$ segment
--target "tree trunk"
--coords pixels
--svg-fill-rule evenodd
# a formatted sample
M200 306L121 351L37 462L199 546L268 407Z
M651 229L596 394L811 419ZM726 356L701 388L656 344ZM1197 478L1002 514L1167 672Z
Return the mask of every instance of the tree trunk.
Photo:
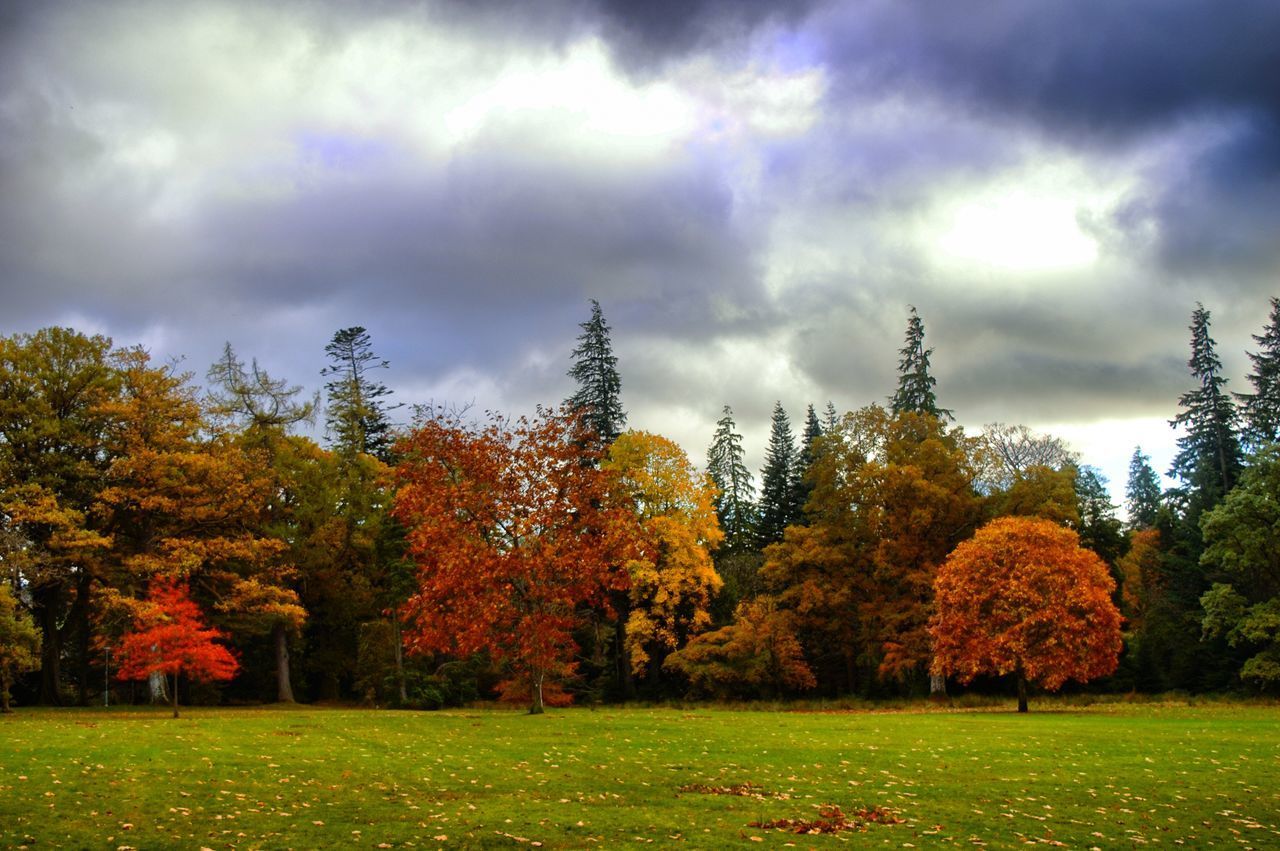
M275 649L278 693L277 702L290 703L295 702L290 679L288 641L287 630L284 622L277 622L273 628L273 638Z
M0 662L0 714L10 714L10 700L9 691L11 684L11 677L7 668Z
M406 679L403 661L403 652L401 628L398 615L392 615L394 649L394 657L400 704L405 707L408 703Z
M172 700L173 718L179 718L178 695L178 673L175 671L172 678Z
M148 676L148 687L149 699L152 704L167 702L169 696L165 693L166 689L164 675L159 672L154 672Z
M617 608L618 613L615 628L615 653L617 661L617 676L624 700L632 700L635 696L635 685L626 644L626 632L625 628L626 616L623 608Z
M1017 674L1018 702L1018 713L1024 713L1028 712L1027 690L1027 682L1023 673L1020 669Z
M54 584L38 591L34 595L40 614L40 623L42 635L41 680L39 703L46 705L62 705L59 687L61 647L61 637L58 625L58 611L61 600L61 585Z
M532 699L529 715L544 714L544 709L542 689L544 674L540 672L532 677L531 689Z
M947 696L945 675L930 673L930 698L937 700L945 699Z
M74 623L77 633L77 646L79 654L78 689L78 705L88 706L88 691L91 667L90 648L90 624L88 600L93 579L86 570L82 574L77 583L76 597L69 620Z

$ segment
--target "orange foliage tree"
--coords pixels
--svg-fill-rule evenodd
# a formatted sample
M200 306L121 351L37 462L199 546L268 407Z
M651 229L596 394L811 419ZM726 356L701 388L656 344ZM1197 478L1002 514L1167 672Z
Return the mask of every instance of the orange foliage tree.
M971 539L957 546L939 569L935 583L935 610L929 627L934 649L933 672L968 682L979 674L1017 675L1019 712L1027 712L1026 683L1033 682L1053 692L1069 679L1083 682L1115 671L1121 646L1121 616L1110 596L1116 587L1106 565L1096 554L1081 547L1076 533L1045 519L1005 517L984 525Z
M630 512L609 505L609 475L583 459L584 436L575 418L541 410L535 418L510 422L492 413L484 426L468 426L445 414L426 418L400 444L394 514L406 528L408 552L417 565L417 587L401 608L407 650L412 653L445 652L460 654L487 651L513 667L515 676L509 684L509 692L529 692L532 713L540 713L555 681L572 673L576 666L572 633L587 605L607 606L608 591L627 589L627 574L622 570L635 524Z
M146 679L156 672L171 677L173 717L178 718L178 675L183 674L198 682L231 680L238 669L238 663L228 648L215 641L226 636L221 631L208 627L198 606L191 600L186 585L171 581L156 581L151 586L146 603L141 609L132 629L123 638L118 678L124 680Z

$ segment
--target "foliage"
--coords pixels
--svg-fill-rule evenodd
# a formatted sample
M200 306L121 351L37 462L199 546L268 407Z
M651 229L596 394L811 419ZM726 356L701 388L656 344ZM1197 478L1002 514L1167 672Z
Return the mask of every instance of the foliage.
M1121 646L1121 617L1110 596L1115 587L1105 564L1095 554L1080 547L1077 534L1045 519L1011 518L993 520L955 549L937 573L935 611L928 627L934 643L933 669L967 682L981 674L1016 674L1020 684L1020 710L1025 710L1024 681L1034 682L1053 692L1069 679L1081 682L1111 673L1116 667Z
M798 457L789 419L780 402L776 402L772 414L770 436L766 451L765 465L761 472L761 490L758 511L758 545L762 547L781 540L785 529L799 519L801 506L796 504L797 495Z
M666 438L644 432L628 431L615 439L601 468L614 475L616 490L639 523L638 552L625 564L630 580L630 611L626 626L627 651L634 675L656 674L666 654L681 647L690 638L710 625L709 603L722 584L710 555L723 539L712 503L716 490L709 477L697 473L682 448Z
M122 680L145 679L154 674L163 674L173 679L172 702L174 717L178 717L177 676L184 675L196 682L229 681L238 669L238 662L229 650L216 640L226 638L225 633L207 626L198 606L191 600L185 583L157 579L150 587L145 606L141 607L131 630L124 635L120 650L120 667L116 676Z
M1121 578L1121 608L1127 624L1133 633L1141 633L1145 626L1147 612L1159 603L1164 593L1161 567L1163 550L1160 531L1152 528L1134 530L1130 534L1128 551L1115 563Z
M1074 486L1078 519L1076 527L1082 545L1098 554L1106 563L1113 564L1125 551L1126 542L1122 530L1122 523L1115 515L1116 507L1111 501L1105 478L1097 469L1089 465L1082 465L1075 468Z
M29 615L19 608L8 584L0 581L0 711L9 712L10 691L15 675L37 669L39 665L41 637Z
M1076 484L1077 470L1072 466L1056 469L1034 464L1012 476L1007 488L993 492L987 497L987 514L992 517L1015 516L1044 518L1063 525L1078 526L1080 522Z
M764 596L740 603L733 624L694 638L682 649L667 657L663 667L686 678L692 695L721 699L771 697L795 693L815 688L816 682L794 634L791 614L778 609L772 597Z
M594 436L595 448L600 452L620 434L625 426L627 416L620 402L620 379L617 369L617 358L613 355L609 327L605 321L598 301L591 299L591 318L580 325L584 332L578 337L578 346L572 351L573 364L568 374L578 384L578 389L565 401L565 407L583 418L588 434Z
M996 422L985 426L975 445L975 460L979 467L979 487L987 494L1009 489L1020 479L1028 476L1033 469L1041 468L1053 471L1063 470L1078 463L1078 457L1061 438L1052 435L1036 433L1024 425L1012 425Z
M1271 309L1268 323L1261 335L1254 335L1253 339L1260 347L1259 351L1248 353L1254 369L1248 378L1253 387L1254 392L1250 394L1236 394L1241 404L1245 426L1244 431L1247 444L1255 449L1280 441L1280 298L1272 297L1270 301Z
M724 534L723 551L740 552L753 549L756 544L757 525L752 476L744 464L745 453L742 446L742 437L737 432L731 409L725 404L708 452L707 471L716 488L715 507L720 527Z
M582 604L603 604L607 591L628 588L627 574L617 568L625 562L635 521L625 509L609 505L609 475L582 461L582 422L576 418L544 411L535 418L509 422L493 414L484 426L470 426L445 416L425 420L400 443L394 514L406 528L408 551L418 568L417 588L399 610L406 623L406 647L413 653L448 652L459 656L487 649L499 661L507 661L530 686L533 711L541 711L540 693L548 678L574 669L572 633Z
M899 349L899 385L890 401L892 412L896 414L905 413L923 414L945 420L953 419L952 412L937 406L934 389L936 380L929 371L931 356L934 350L924 348L924 327L915 307L911 305L903 349Z
M393 441L392 426L387 412L395 407L383 401L393 393L386 385L375 380L370 374L375 370L387 368L390 364L373 353L370 336L364 327L354 326L337 331L325 349L330 362L320 373L330 379L325 385L327 393L326 429L335 448L346 457L367 453L385 462L389 460L390 449Z
M1129 528L1134 529L1148 529L1153 527L1156 523L1161 501L1160 479L1150 462L1150 457L1143 453L1140 447L1136 447L1130 462L1126 493L1126 504L1129 517Z

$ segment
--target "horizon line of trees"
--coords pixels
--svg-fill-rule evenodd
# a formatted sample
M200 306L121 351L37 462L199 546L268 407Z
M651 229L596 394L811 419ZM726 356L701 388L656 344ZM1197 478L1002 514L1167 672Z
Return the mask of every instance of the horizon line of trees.
M1190 372L1194 382L1170 424L1182 428L1168 490L1137 447L1126 488L1128 523L1119 521L1102 477L1056 437L997 422L971 436L938 403L922 318L910 307L894 394L854 412L807 408L798 440L785 409L776 402L758 492L729 405L723 407L702 470L662 435L627 429L622 385L604 313L594 300L570 359L576 390L561 407L518 419L449 406L415 405L408 428L396 428L381 359L363 327L339 329L325 350L325 446L297 431L320 411L320 402L226 347L199 389L192 375L152 363L145 350L59 327L0 339L0 691L45 704L117 700L222 701L361 700L382 705L438 707L495 695L533 705L694 695L715 698L946 693L950 671L937 662L935 581L952 551L999 517L1044 520L1065 528L1108 569L1126 629L1118 669L1093 687L1114 690L1273 688L1280 683L1280 449L1280 300L1272 299L1268 324L1253 340L1251 393L1228 393L1203 305L1192 312ZM161 599L190 602L238 657L238 675L178 678L173 660L118 658L141 628L167 622ZM997 665L975 687L1007 688ZM129 685L109 679L122 669L141 678Z

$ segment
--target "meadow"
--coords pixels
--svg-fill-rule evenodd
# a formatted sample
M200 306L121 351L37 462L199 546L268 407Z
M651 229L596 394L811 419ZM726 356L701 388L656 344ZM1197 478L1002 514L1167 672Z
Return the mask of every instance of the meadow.
M1162 845L1280 847L1280 706L1273 704L1114 703L1082 707L1042 700L1026 715L1000 710L775 711L716 708L555 709L540 717L501 709L413 712L301 707L189 708L175 721L165 708L24 709L0 718L0 846L112 848L517 847L567 848L663 846L716 847L887 847L1063 845L1082 849ZM831 816L834 805L855 824L860 810L892 816L833 834L806 834L751 825Z

